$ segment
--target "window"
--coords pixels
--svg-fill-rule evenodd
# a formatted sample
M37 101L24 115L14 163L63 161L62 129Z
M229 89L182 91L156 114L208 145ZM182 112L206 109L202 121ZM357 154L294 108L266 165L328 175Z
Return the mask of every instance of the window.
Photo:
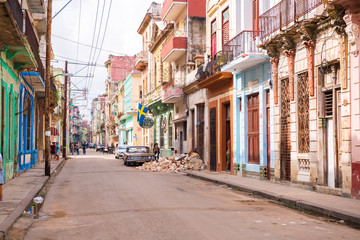
M183 126L184 130L184 141L187 141L187 121L185 121Z
M154 143L157 143L157 135L156 137L157 131L156 133L157 126L157 122L155 118L154 120Z
M222 13L222 45L226 44L229 40L229 8L226 8Z
M216 53L216 19L211 22L211 53L212 59L213 61Z
M11 91L8 98L8 147L7 145L8 149L8 156L10 156L11 152L12 141L12 137L11 135L13 128L11 118L11 114L12 114L11 110L12 110L11 106L12 102L11 99L12 101L12 96Z
M143 86L139 86L139 98L141 99L143 94L142 87Z
M173 145L173 130L171 120L172 120L172 116L170 113L169 117L169 121L168 125L169 123L169 128L168 139L169 143L168 144L170 149Z
M164 128L163 123L164 119L165 118L161 117L160 126L160 147L164 147Z
M157 66L156 59L153 60L155 60L154 63L154 89L156 89L157 85Z
M5 92L6 94L5 88L3 85L1 88L1 152L3 159L4 157L4 140L5 122Z

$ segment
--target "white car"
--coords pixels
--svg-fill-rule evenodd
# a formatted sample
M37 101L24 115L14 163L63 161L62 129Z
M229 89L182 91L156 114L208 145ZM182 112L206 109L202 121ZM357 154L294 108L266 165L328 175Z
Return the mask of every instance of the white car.
M115 158L118 159L122 158L120 159L122 159L124 154L125 153L128 146L126 145L119 145L116 150L115 154Z

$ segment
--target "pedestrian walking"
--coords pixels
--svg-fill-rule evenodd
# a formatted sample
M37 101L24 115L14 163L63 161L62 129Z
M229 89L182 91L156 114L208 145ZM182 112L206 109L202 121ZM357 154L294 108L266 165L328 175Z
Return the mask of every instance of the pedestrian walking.
M60 153L60 146L58 142L56 145L56 153L55 158L58 162L59 159Z
M87 154L86 153L86 143L83 143L82 145L83 151L83 155Z
M72 156L74 153L73 143L70 143L70 149Z
M80 144L78 143L77 142L76 147L77 155L80 155Z
M158 145L158 143L155 143L153 151L154 154L157 161L159 159L160 149Z
M231 142L229 139L227 143L226 159L226 172L230 172L231 170L230 165L231 167Z
M55 159L56 149L56 147L55 142L52 142L51 147L51 155L52 157L50 158Z
M3 163L2 154L0 154L0 201L4 200L3 199L2 185L4 184L4 172Z

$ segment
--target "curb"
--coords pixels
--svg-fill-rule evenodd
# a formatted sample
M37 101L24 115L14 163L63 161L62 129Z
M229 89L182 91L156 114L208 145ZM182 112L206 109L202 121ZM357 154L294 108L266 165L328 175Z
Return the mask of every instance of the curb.
M26 195L26 196L20 203L8 216L0 225L0 232L4 235L0 237L0 239L2 239L1 237L5 237L15 222L22 214L25 209L32 203L33 199L41 190L47 181L58 169L62 164L64 161L64 159L61 159L54 169L49 177L47 176L43 176L40 181L33 190Z
M273 193L269 191L265 191L253 188L243 185L239 184L235 184L224 181L213 179L209 177L203 176L198 175L190 172L185 172L187 176L199 179L221 185L225 185L233 189L249 193L272 200L281 203L290 208L308 211L320 215L332 218L339 220L343 220L348 223L354 224L360 226L360 216L352 213L335 209L328 208L324 206L304 200L299 199L288 196L280 195Z

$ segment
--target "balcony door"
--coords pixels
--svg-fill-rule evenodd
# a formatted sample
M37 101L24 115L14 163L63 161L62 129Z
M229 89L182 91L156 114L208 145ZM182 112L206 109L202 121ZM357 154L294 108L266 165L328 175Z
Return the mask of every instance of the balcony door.
M259 30L259 0L253 0L253 6L252 8L253 12L252 16L253 14L253 29L254 33L253 37L255 38L258 34Z
M229 22L229 8L226 8L222 13L222 46L224 46L229 40L229 27L230 29Z
M212 60L214 60L216 52L216 26L217 22L216 24L216 19L211 22L211 54Z

